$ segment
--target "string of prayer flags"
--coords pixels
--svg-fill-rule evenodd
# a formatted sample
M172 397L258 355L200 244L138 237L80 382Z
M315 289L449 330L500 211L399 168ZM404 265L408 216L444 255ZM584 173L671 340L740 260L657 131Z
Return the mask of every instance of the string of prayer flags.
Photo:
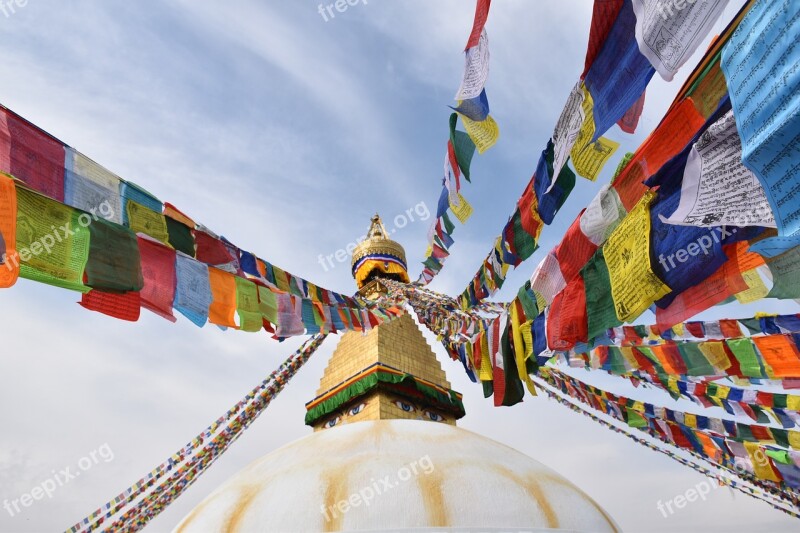
M213 302L209 281L208 264L235 275L315 303L315 320L323 324L324 308L316 304L333 305L338 318L340 306L361 310L375 304L322 289L244 251L195 221L173 205L162 201L140 186L123 180L76 150L59 141L5 108L0 107L0 171L10 172L0 176L0 286L12 286L18 275L89 294L80 303L86 308L126 320L138 320L138 306L143 305L172 321L172 306L200 327L207 321L209 307ZM167 271L174 272L174 281L143 277L143 265L136 234L145 239L161 243L156 249L172 256L163 264ZM458 169L466 174L474 147L466 132L451 132L454 152L463 158ZM233 322L246 320L248 331L257 323L251 299L233 315ZM243 302L243 286L232 281L226 285L225 305L236 302L236 286ZM392 317L379 311L370 315L375 323ZM226 311L214 319L230 325ZM274 333L273 322L262 322L264 328ZM205 270L199 263L187 261L195 257L206 263ZM453 242L446 234L441 241ZM284 330L298 332L299 328L291 327ZM148 292L156 286L162 287L153 293ZM349 321L341 327L351 328Z
M706 377L725 376L739 378L772 379L794 379L800 376L800 356L797 333L780 333L747 337L685 341L664 341L660 344L636 345L624 343L620 346L602 345L582 353L570 352L571 360L580 359L589 368L606 370L615 374L628 374L635 371L645 372L660 379L663 384L668 377L679 378L683 376Z
M461 299L473 306L483 299L493 295L503 286L507 272L511 267L515 267L531 256L538 247L538 238L543 224L551 223L556 213L560 209L575 186L575 175L567 165L563 167L557 179L553 182L548 191L544 190L551 181L549 177L553 174L554 144L548 141L547 149L542 152L536 172L526 188L515 210L503 230L503 234L496 239L494 248L488 255L471 282L462 293Z
M643 107L645 89L656 70L639 49L637 38L649 43L655 28L668 27L688 37L676 45L681 57L668 58L668 50L657 51L666 66L676 71L708 32L721 11L719 1L690 11L698 17L692 18L687 14L672 14L664 24L642 18L653 13L637 0L638 19L631 0L613 2L596 2L588 47L584 74L574 87L558 120L551 142L537 168L534 191L541 220L549 225L574 185L574 173L562 185L562 191L551 196L552 189L557 186L570 155L579 174L590 179L596 179L601 169L619 145L601 136L618 121L625 131L633 132ZM632 209L646 189L642 183L685 146L685 139L690 138L702 126L704 116L699 114L688 94L683 94L683 104L673 108L659 127L659 135L652 135L613 184L625 209ZM499 272L488 272L491 253L468 287L462 292L462 299L472 304L494 293L487 282L492 279L503 279ZM724 96L716 86L710 84L693 90L707 108ZM707 70L697 79L702 83ZM727 39L731 34L727 31L721 40ZM430 271L423 278L432 279ZM527 214L525 210L520 210L524 218Z
M196 480L199 475L228 449L255 420L316 351L325 339L327 335L317 335L308 339L301 347L224 414L215 420L184 446L147 474L68 529L69 533L89 532L98 529L107 521L123 513L110 528L116 530L142 528ZM129 506L138 499L137 506L126 511ZM170 477L160 482L169 473Z
M800 33L800 5L791 0L780 0L772 2L756 2L745 16L722 52L722 69L728 84L735 117L743 148L743 162L759 179L774 214L778 229L778 237L765 240L753 246L754 251L766 257L779 255L800 243L800 167L797 156L797 146L800 141L800 70L796 68Z
M800 435L796 432L741 423L677 411L647 403L619 397L553 369L549 369L542 376L544 380L567 395L640 429L652 429L665 441L683 448L692 450L711 463L721 465L734 462L738 446L747 449L751 456L758 454L761 471L751 463L749 471L757 480L777 483L786 494L799 487L792 484L800 467L792 464L793 475L785 480L773 466L772 457L765 453L766 447L774 443L788 451L789 446L796 449L800 444ZM798 501L796 493L792 500Z
M451 108L457 113L451 114L449 122L450 134L445 161L445 176L443 186L437 206L437 212L428 232L428 246L423 263L423 269L416 283L429 284L441 270L453 243L452 234L455 227L447 214L448 209L464 225L475 210L460 192L460 175L470 182L470 166L475 150L482 154L496 143L499 136L499 128L490 114L489 104L485 89L489 71L489 57L488 38L485 27L492 0L477 0L474 21L465 52L465 66L462 82L456 95L457 105ZM460 115L465 132L459 131L455 128Z
M722 474L700 466L669 450L658 446L647 440L637 437L625 429L612 424L580 406L565 399L569 395L564 391L564 397L559 395L539 382L535 380L534 384L544 392L548 397L576 412L583 414L602 426L624 435L635 442L669 457L683 465L688 467L719 482L719 484L739 491L758 500L764 501L774 508L796 518L800 517L800 513L796 512L797 503L791 508L792 504L786 494L775 488L766 486L758 480L750 476L747 470L736 470L736 479L729 478ZM647 431L649 435L656 438L666 444L671 444L664 433L659 433L649 427L647 428L637 428L641 431ZM616 411L611 412L603 411L608 415L624 422L621 415L617 416ZM691 450L684 450L698 460L705 460ZM728 468L715 464L711 465L717 469L732 472ZM798 452L788 451L790 457ZM756 487L745 485L744 481Z
M452 113L449 120L450 133L445 160L445 176L435 219L432 222L428 236L429 246L424 262L424 267L418 282L425 284L429 283L441 269L445 260L449 255L449 249L453 243L452 234L455 228L447 212L449 209L462 225L472 216L473 208L460 192L461 184L460 179L462 175L470 182L470 166L476 147L469 135L456 129L457 121L457 113Z

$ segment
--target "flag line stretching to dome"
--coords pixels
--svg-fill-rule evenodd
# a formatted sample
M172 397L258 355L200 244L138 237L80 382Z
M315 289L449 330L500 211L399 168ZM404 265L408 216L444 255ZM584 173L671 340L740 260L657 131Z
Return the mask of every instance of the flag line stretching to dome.
M629 438L635 442L667 456L683 465L693 469L699 473L717 481L722 486L727 486L766 503L775 509L800 519L800 515L791 510L781 506L781 501L776 500L768 491L764 491L760 488L751 486L740 480L733 479L719 472L731 472L715 464L710 465L718 471L707 469L700 464L679 455L669 449L660 447L654 443L632 433L629 428L613 424L579 405L568 400L569 396L556 389L549 387L546 382L534 377L535 385L546 394L548 398L554 400L575 412L580 413L604 427ZM693 451L689 451L689 455L699 459ZM636 428L642 431L646 431L641 428Z
M240 437L244 430L248 428L314 353L326 338L322 333L309 339L291 356L240 401L174 454L144 477L67 530L68 533L97 530L107 521L127 508L139 497L145 494L160 479L177 468L173 474L144 497L134 510L128 511L113 524L114 531L137 531L143 527L184 491Z
M4 108L0 114L0 172L0 266L0 286L9 287L21 276L83 293L81 306L119 318L136 321L142 307L174 322L173 307L200 326L206 322L247 331L268 330L277 338L351 330L363 332L377 361L357 369L338 362L331 379L308 405L308 422L318 430L335 427L359 399L375 419L396 417L397 396L420 402L434 420L452 423L463 414L460 398L442 378L423 375L433 366L401 357L392 365L385 338L417 328L401 307L407 302L497 405L514 405L542 379L633 426L687 450L795 504L800 481L797 431L797 395L715 385L710 380L725 379L757 387L765 380L782 380L787 389L800 379L800 336L791 315L775 317L754 337L739 336L720 321L705 342L681 338L677 330L699 328L687 319L722 302L800 298L800 198L796 148L800 133L800 7L789 1L749 1L707 52L656 129L581 214L509 305L481 302L501 287L509 267L518 265L535 251L542 224L551 221L574 185L574 175L566 164L570 157L581 175L581 157L593 156L597 172L614 150L599 135L628 113L623 129L634 129L646 85L656 70L667 80L691 54L721 11L722 2L693 4L664 23L682 29L701 20L695 35L672 63L648 45L662 24L640 0L596 1L583 81L573 92L525 193L488 259L458 302L408 283L405 255L375 217L368 240L353 255L353 273L362 294L350 298L319 288L245 252L136 185L122 180ZM659 383L670 393L725 407L728 413L767 423L768 412L783 428L692 415L610 395L549 367L556 359ZM468 178L469 145L477 139L466 114L484 106L488 51L484 29L490 2L479 0L461 89L480 90L475 102L459 102L466 133L456 131L452 116L443 205L464 216L468 208L458 202L461 172ZM121 518L117 526L143 525L178 495L241 433L236 419L230 433L222 434ZM647 341L630 323L649 308L657 315ZM453 225L438 209L434 244L445 244ZM351 333L342 340L343 353L356 352L360 337ZM622 94L620 72L634 73ZM266 404L260 396L254 408L259 414Z

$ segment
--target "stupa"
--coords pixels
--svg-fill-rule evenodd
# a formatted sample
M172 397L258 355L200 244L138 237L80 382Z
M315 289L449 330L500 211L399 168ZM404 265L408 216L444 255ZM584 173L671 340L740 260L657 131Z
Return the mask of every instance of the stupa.
M196 507L174 530L179 533L210 532L393 531L534 531L557 530L586 531L618 531L615 523L601 507L572 483L540 463L504 445L456 426L456 421L465 415L461 394L453 391L437 358L411 315L405 314L364 334L357 332L345 332L329 361L315 398L307 404L306 422L315 432L264 456L228 480ZM381 278L409 282L404 249L389 237L378 215L374 216L367 238L353 252L352 271L360 293L368 299L386 291Z

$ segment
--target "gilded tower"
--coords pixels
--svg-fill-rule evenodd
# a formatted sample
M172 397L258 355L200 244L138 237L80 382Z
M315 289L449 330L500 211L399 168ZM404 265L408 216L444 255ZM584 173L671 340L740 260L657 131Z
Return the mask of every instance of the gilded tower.
M315 398L307 404L306 423L317 431L356 421L395 419L422 420L453 425L465 414L461 394L453 391L438 360L414 320L407 313L364 334L353 331L344 333L327 366ZM387 291L380 280L386 278L404 282L409 282L404 249L396 242L391 240L379 216L375 214L366 239L353 251L352 272L360 293L369 299Z

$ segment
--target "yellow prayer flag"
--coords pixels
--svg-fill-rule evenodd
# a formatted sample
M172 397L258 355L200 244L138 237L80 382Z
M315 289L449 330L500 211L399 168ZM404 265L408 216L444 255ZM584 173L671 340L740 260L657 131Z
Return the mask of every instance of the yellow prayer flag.
M640 368L639 364L633 354L633 347L624 346L620 348L620 352L626 363L626 368L629 370L636 370Z
M583 92L583 101L581 106L584 118L581 128L571 150L571 157L575 160L575 154L579 154L591 141L596 131L593 111L594 105L592 96L585 84L581 83L581 88Z
M451 201L450 206L451 211L455 214L456 218L464 225L472 215L474 211L473 207L469 203L464 197L461 193L457 193L458 205L454 205Z
M474 143L479 153L482 154L496 143L499 137L499 127L492 117L488 116L484 121L474 121L463 115L459 114L461 118L466 132Z
M165 218L163 214L156 212L132 200L128 200L126 204L126 208L128 219L130 229L135 233L142 233L151 237L170 247L168 231Z
M481 339L480 347L481 353L481 364L479 372L479 379L482 381L493 381L493 372L492 365L489 353L488 339L488 335L484 334Z
M722 342L716 341L709 342L702 342L698 345L701 352L712 366L719 371L724 371L731 367L732 363L726 353Z
M650 232L651 228L649 206L656 193L649 190L612 233L603 248L609 272L613 300L618 319L624 322L633 320L646 310L652 303L670 292L670 288L657 277L650 265Z
M610 158L616 151L621 144L601 136L596 142L590 143L579 151L576 146L571 153L572 162L576 172L581 176L591 181L596 181L600 173Z
M766 297L769 292L760 275L757 268L742 273L743 278L748 287L749 288L734 295L738 302L742 304L750 303Z
M514 344L515 360L519 376L525 383L527 388L532 395L537 396L533 383L528 374L526 367L526 351L523 339L522 328L520 323L520 319L515 302L511 302L510 311L512 334Z
M776 475L770 463L770 460L759 444L755 442L743 442L745 448L750 457L757 478L778 482L782 481Z
M791 410L796 411L800 410L800 396L791 395L787 395L787 409Z

